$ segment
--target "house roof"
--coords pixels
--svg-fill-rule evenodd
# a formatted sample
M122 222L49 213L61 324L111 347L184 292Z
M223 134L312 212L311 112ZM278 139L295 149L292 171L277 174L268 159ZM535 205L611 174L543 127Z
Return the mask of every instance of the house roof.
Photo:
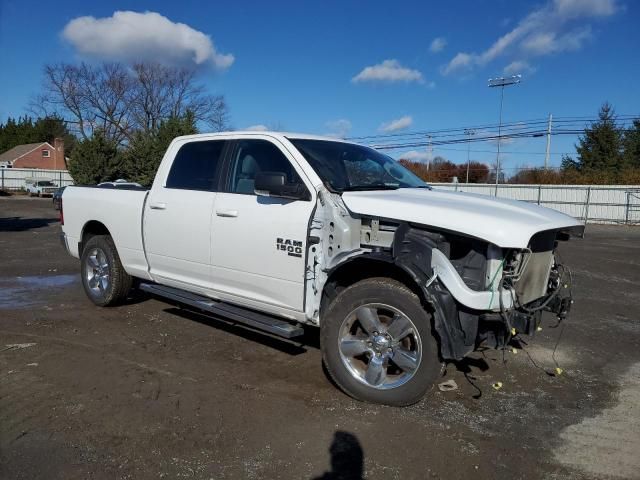
M48 142L40 142L36 143L26 144L16 146L0 155L0 162L12 162L36 149L43 145L47 145L48 147L53 148Z

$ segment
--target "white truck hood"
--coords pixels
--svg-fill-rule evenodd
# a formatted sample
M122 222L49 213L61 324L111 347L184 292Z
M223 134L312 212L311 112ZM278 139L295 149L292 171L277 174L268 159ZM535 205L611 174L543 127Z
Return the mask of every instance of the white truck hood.
M349 210L357 214L410 222L459 233L481 239L503 248L526 248L531 237L538 232L548 230L577 228L577 234L582 232L583 224L574 218L560 212L522 201L495 198L490 196L432 189L412 188L404 188L395 190L386 190L347 192L342 193L343 201Z

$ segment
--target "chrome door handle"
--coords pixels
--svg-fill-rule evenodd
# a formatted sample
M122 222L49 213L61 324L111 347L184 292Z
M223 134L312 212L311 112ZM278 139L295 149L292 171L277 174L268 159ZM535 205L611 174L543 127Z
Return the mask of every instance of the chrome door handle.
M216 215L222 217L238 217L238 211L236 210L216 210Z
M157 202L155 203L150 203L149 205L150 209L159 210L165 210L166 208L166 203L161 202Z

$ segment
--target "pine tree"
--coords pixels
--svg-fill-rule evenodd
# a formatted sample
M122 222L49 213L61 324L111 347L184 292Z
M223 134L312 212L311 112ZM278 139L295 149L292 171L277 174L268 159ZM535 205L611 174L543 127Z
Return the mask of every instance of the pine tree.
M137 182L149 187L153 182L157 170L167 148L175 137L197 133L195 116L189 112L184 117L173 117L161 122L156 130L148 132L140 131L135 133L124 156L124 174L128 180Z
M76 141L75 137L70 133L65 123L61 118L54 116L39 118L34 122L31 117L21 117L16 119L9 117L5 124L0 124L0 152L6 151L18 145L41 142L47 142L53 144L54 138L62 138L65 143L65 155L69 155L72 151Z
M68 169L76 184L94 184L106 181L112 181L122 176L122 157L114 142L107 139L101 131L96 130L93 136L78 143L73 152L68 163Z
M612 172L617 172L625 167L623 152L623 135L621 129L617 126L615 113L613 107L608 103L604 103L601 108L598 115L599 119L584 130L583 136L579 137L576 149L578 154L576 163L579 170L592 170Z
M640 120L635 119L631 128L625 131L623 140L625 164L630 167L640 168Z

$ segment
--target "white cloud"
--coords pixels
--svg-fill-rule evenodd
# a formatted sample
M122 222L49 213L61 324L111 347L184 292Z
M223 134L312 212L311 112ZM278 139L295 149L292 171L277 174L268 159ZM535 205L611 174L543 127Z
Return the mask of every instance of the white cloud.
M513 75L527 73L532 73L536 70L529 63L523 60L516 60L504 67L503 72L506 75Z
M388 59L379 64L365 67L359 74L352 78L352 83L369 82L385 82L389 83L396 82L414 82L423 83L424 79L422 73L417 70L411 69L404 67L395 59Z
M409 160L415 162L421 162L426 163L430 158L430 154L426 151L411 150L396 156L399 159L404 159Z
M269 129L270 128L265 125L261 124L255 124L257 125L252 125L245 128L245 130L250 131L268 131Z
M127 61L156 61L167 64L186 65L211 65L220 70L230 67L234 61L234 56L230 54L222 54L218 52L209 36L183 23L174 22L156 12L116 11L111 17L97 18L90 16L77 17L66 24L62 33L63 38L70 42L80 54L106 60Z
M554 5L557 12L562 15L568 17L591 16L608 16L612 15L618 11L619 7L616 0L554 0Z
M558 37L555 32L545 32L531 36L521 44L524 51L537 56L541 56L564 51L571 51L580 49L583 43L587 40L591 38L591 28L588 26L583 28L574 30Z
M473 55L461 52L460 52L445 66L441 70L442 75L447 75L455 71L460 71L466 69L470 69L475 61Z
M589 25L580 25L576 27L575 23L592 19L610 16L620 10L617 0L552 0L545 5L531 12L518 23L512 30L500 37L488 48L480 53L470 52L460 52L451 59L441 70L442 75L466 71L476 67L483 67L501 56L514 56L527 57L540 56L567 51L576 50L582 47L583 43L591 37L591 29Z
M433 39L430 45L429 49L432 53L436 53L440 52L446 47L447 43L446 39L442 37L438 37Z
M351 122L346 119L339 119L337 120L328 121L325 125L329 131L326 136L341 138L345 138L351 130L352 126Z
M413 121L412 117L407 115L402 117L383 124L378 129L380 132L389 133L405 129L412 125Z

